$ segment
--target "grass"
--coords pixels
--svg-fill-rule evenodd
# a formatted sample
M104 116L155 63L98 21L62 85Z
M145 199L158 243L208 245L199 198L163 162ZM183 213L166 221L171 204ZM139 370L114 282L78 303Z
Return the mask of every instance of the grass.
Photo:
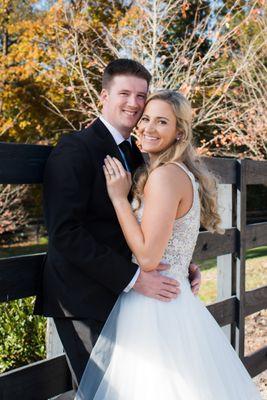
M267 256L267 246L263 246L261 247L256 248L248 250L247 249L246 256L246 260L262 257ZM197 264L200 265L202 271L216 267L216 258L212 258L204 261L196 261Z
M253 249L246 251L246 290L251 290L263 286L267 285L267 245L262 247ZM202 274L202 283L200 291L200 298L207 304L211 303L216 301L217 293L217 279L216 258L211 259L199 262L201 268Z
M14 256L30 254L34 254L44 252L47 250L47 238L41 238L38 244L29 242L30 243L23 243L15 244L10 246L6 246L0 247L0 258L12 257Z

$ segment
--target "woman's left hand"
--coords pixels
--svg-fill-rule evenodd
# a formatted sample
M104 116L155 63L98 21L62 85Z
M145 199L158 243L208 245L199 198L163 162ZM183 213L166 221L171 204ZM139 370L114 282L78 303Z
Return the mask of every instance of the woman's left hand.
M116 200L128 198L127 197L131 188L132 184L131 174L125 170L121 162L113 157L107 156L104 161L105 165L103 166L105 178L106 178L107 190L110 198L113 203Z

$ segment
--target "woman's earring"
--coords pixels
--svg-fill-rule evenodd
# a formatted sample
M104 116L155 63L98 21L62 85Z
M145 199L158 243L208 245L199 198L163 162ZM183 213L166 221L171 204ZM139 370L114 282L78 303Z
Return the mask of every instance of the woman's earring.
M180 136L177 136L176 139L176 141L180 141Z

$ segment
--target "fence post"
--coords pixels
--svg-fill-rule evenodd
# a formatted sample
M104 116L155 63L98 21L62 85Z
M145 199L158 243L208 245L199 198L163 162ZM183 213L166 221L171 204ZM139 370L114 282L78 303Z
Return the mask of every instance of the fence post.
M64 352L62 343L57 332L56 327L52 318L47 318L46 340L46 350L47 358L50 358L55 357L60 355Z
M217 301L222 301L232 296L232 253L224 255L217 257ZM221 227L225 229L231 228L233 223L232 216L232 184L220 184L218 188L218 206L220 215L222 220ZM231 324L226 326L222 327L222 329L230 342L231 340Z
M244 336L245 314L245 278L246 256L246 202L247 198L246 183L246 167L247 165L246 160L237 160L237 203L236 212L237 236L237 247L236 270L236 294L238 301L238 319L236 329L236 351L243 362L244 359Z

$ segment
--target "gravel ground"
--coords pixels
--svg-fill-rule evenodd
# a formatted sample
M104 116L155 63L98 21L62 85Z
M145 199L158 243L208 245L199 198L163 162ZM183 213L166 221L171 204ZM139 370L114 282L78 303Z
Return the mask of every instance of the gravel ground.
M263 310L250 316L246 318L245 327L245 355L248 355L258 350L266 345L267 341L267 310ZM261 393L263 400L267 400L267 370L266 370L260 374L253 379L255 383L259 389Z
M262 400L267 400L267 371L264 371L264 372L260 374L254 378L253 379L253 380L259 389L262 397Z

